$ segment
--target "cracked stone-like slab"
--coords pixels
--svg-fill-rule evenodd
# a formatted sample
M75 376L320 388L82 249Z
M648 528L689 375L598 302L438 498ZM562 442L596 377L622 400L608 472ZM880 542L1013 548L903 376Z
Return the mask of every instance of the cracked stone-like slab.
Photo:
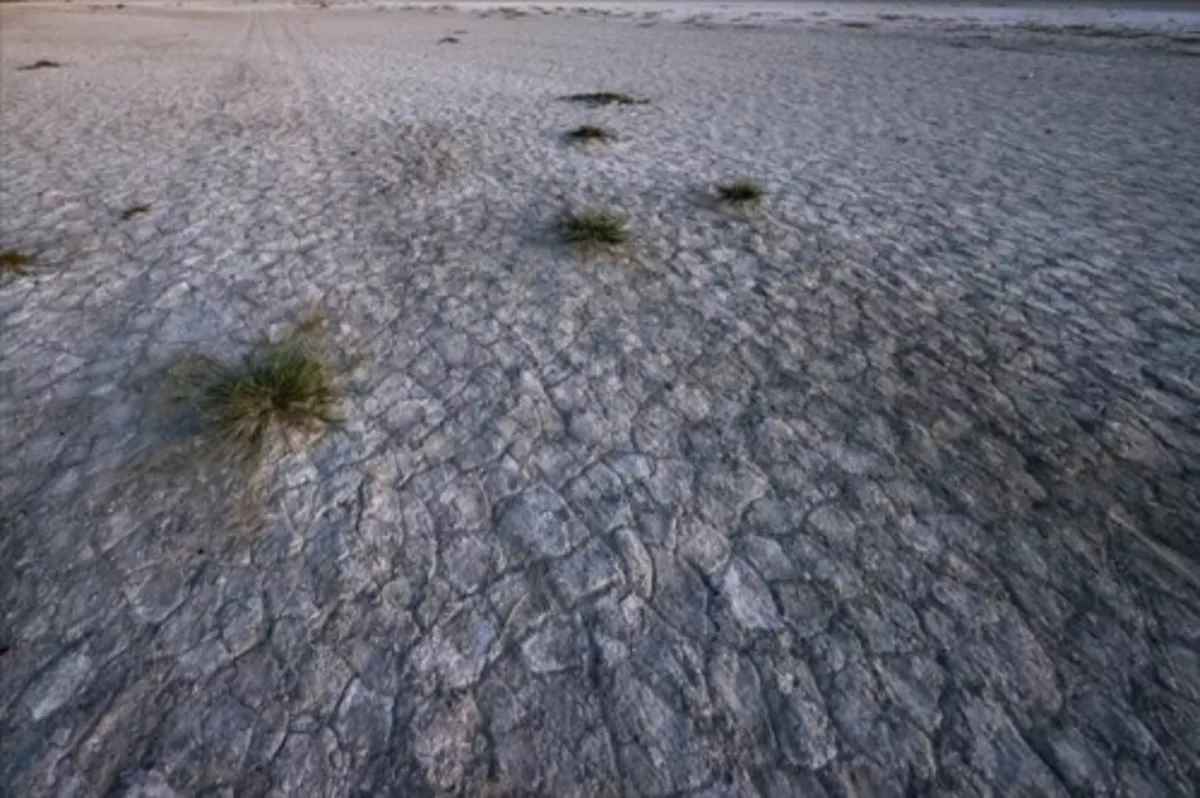
M18 796L331 795L760 798L868 795L1191 795L1200 773L1200 236L1200 63L1172 43L1012 30L990 37L902 25L863 29L753 22L736 28L579 13L490 15L409 10L79 9L0 6L0 246L34 254L29 274L0 277L0 795ZM282 330L317 306L347 394L341 428L271 459L251 485L241 471L183 457L167 374L190 351L234 360L263 334ZM633 241L623 254L580 257L556 240L561 212L590 205L626 213ZM709 200L714 183L742 176L766 187L758 208L732 211ZM590 109L557 98L598 90L626 91L651 103ZM574 147L562 133L587 122L618 131L605 146ZM42 57L62 61L60 69L16 70Z

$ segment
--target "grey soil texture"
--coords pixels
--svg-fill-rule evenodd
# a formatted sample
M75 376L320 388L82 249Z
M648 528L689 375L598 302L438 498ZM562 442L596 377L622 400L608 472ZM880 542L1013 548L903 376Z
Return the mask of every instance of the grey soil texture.
M522 19L396 10L75 10L3 8L0 246L35 256L25 274L0 274L0 793L6 796L756 796L1188 796L1200 774L1200 60L1128 45L995 47L985 41L804 28L717 29L535 14ZM316 306L326 313L328 346L342 353L343 426L271 453L254 478L186 448L186 414L166 400L170 371L191 352L230 362ZM583 207L622 213L633 237L621 251L582 256L558 237L562 213ZM765 186L759 206L734 210L711 199L715 184L743 177ZM651 103L589 109L557 98L590 91L622 91ZM606 148L572 146L561 133L585 122L620 131ZM40 57L63 61L60 70L18 71ZM437 45L460 28L461 46Z

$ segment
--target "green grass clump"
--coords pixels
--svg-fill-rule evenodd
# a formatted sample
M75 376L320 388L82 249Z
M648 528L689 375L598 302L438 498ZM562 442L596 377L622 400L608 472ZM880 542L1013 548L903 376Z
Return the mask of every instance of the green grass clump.
M339 423L337 412L340 394L323 360L298 334L280 341L264 341L250 352L240 365L232 367L206 357L195 357L184 377L185 396L193 401L218 449L240 460L256 462L271 436L279 433L290 446L292 432L318 432L327 426Z
M577 214L569 214L562 221L561 228L564 238L570 243L583 249L610 248L624 244L628 239L628 234L625 229L623 216L605 211L587 211Z
M722 184L717 187L718 197L723 201L734 204L745 204L759 201L764 196L764 190L760 184L749 180L738 180Z
M589 124L584 124L568 132L567 137L574 141L606 141L615 138L614 133L610 130L601 126Z
M22 275L27 272L27 267L33 262L33 257L25 253L15 250L11 249L0 251L0 274L7 273Z
M562 100L581 103L593 106L648 104L649 100L636 98L624 93L605 91L566 95Z

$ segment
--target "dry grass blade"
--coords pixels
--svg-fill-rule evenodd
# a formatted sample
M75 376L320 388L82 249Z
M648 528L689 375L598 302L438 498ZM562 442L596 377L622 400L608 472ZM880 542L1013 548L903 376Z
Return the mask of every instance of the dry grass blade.
M322 359L300 340L292 338L276 342L266 341L250 353L240 367L232 368L209 358L196 358L184 378L186 394L191 397L219 448L237 459L256 462L272 434L279 433L289 445L291 432L317 432L340 421L337 411L340 395Z
M584 249L616 247L628 241L628 235L624 227L624 218L614 213L603 211L589 211L578 214L570 214L563 219L561 227L564 238L569 242Z

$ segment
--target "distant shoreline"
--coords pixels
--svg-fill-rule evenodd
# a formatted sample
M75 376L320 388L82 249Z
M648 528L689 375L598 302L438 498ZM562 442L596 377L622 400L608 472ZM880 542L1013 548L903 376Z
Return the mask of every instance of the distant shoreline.
M941 26L1007 29L1024 28L1035 34L1078 33L1087 29L1125 29L1153 36L1200 32L1200 0L1082 0L1060 3L1037 0L834 0L322 0L119 0L128 7L199 10L261 10L311 7L320 4L346 9L363 8L411 8L466 11L476 13L502 9L557 9L585 15L591 10L602 16L650 15L664 21L699 21L705 24L763 25L784 23L820 26L843 23L865 25L884 30L904 30ZM34 6L76 8L97 4L98 0L0 0L0 9Z
M836 3L829 0L542 0L464 0L457 2L437 0L363 0L366 4L422 7L455 6L470 10L511 7L552 7L578 10L597 8L608 14L615 12L652 13L667 18L700 16L714 23L753 20L764 23L775 22L866 22L900 28L928 24L966 24L983 27L1056 26L1071 27L1124 28L1156 32L1200 30L1200 0L1124 0L1082 0L1066 3L1042 2L1031 0L857 0Z

